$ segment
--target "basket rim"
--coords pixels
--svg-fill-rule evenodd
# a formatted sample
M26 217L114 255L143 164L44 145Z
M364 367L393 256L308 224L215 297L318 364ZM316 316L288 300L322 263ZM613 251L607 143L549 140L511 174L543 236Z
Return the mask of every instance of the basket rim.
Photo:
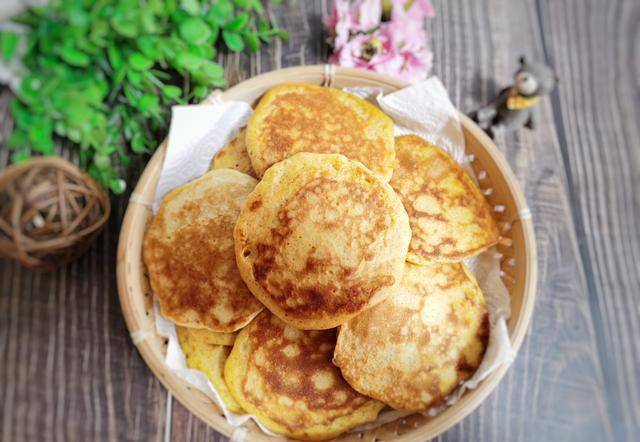
M510 367L528 331L535 304L537 276L537 253L532 218L520 218L527 261L523 287L522 303L517 321L510 336L513 350L514 358L503 364L479 384L477 388L468 392L457 403L465 403L459 407L452 406L429 421L430 432L413 430L399 438L404 441L420 441L440 434L452 427L477 408L494 389ZM379 73L353 68L347 68L330 65L311 65L280 69L257 75L241 82L221 93L221 100L233 100L240 94L264 89L265 84L275 84L289 81L301 82L295 78L306 75L316 77L322 74L323 84L331 85L336 77L355 81L366 80L385 84L395 89L406 88L409 83ZM151 346L146 342L133 343L154 375L172 395L176 397L187 409L217 431L230 438L235 428L224 417L217 414L211 420L211 414L190 405L192 394L182 385L183 381L168 371L163 359L157 358ZM135 315L128 302L127 265L127 245L132 237L132 224L135 212L147 208L129 201L119 235L117 258L117 276L119 300L127 327L130 332L138 329ZM481 129L467 116L458 112L461 126L477 140L487 152L504 178L518 211L528 210L524 194L515 175L503 154L485 132ZM147 164L132 193L141 194L155 184L151 178L154 169L161 165L166 149L166 139L160 145Z

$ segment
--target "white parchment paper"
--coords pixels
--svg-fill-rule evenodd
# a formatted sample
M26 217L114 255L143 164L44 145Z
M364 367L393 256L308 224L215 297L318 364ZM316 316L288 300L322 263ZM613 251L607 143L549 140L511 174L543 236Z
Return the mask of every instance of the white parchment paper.
M231 101L222 103L187 106L175 106L172 110L172 118L167 151L153 205L154 213L167 192L200 176L206 172L212 157L246 124L252 112L247 103ZM433 77L396 92L384 95L379 88L350 88L345 90L375 103L394 120L396 134L414 133L441 147L460 164L473 174L465 154L464 138L456 110L452 104L444 87L438 78ZM484 293L488 306L490 321L490 338L482 363L472 377L460 385L447 399L445 404L423 411L425 415L433 416L458 400L466 389L473 389L492 372L505 362L510 362L514 356L506 324L510 314L510 301L509 294L500 277L499 253L493 248L466 262ZM179 344L174 324L163 317L156 302L155 307L157 333L169 340L165 362L174 373L211 397L223 412L230 423L238 428L249 419L253 419L268 434L276 436L267 430L251 415L240 415L229 412L205 374L187 367L185 357ZM377 421L358 428L353 431L375 427L412 413L393 411L382 412ZM231 440L243 440L245 432L239 429Z

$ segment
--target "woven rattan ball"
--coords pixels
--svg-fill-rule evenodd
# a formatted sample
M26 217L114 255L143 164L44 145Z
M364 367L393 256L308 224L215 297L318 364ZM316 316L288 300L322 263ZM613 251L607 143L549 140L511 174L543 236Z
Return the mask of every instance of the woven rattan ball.
M26 163L10 166L0 174L0 256L17 260L27 267L49 270L69 262L84 253L93 242L101 230L110 214L110 202L107 194L96 182L70 162L58 157L34 158Z

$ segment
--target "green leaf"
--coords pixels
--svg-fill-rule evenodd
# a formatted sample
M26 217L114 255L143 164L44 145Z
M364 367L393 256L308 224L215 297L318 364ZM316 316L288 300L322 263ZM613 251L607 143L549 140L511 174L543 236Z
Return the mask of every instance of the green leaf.
M168 38L163 38L158 41L158 48L167 58L171 59L175 57L176 57L176 52L174 46L174 44L172 40Z
M131 157L126 154L123 147L121 146L116 146L116 151L118 155L120 161L122 165L126 167L127 166L131 164Z
M49 155L54 153L54 145L52 137L53 133L53 122L49 119L40 119L28 128L28 136L33 150L43 154Z
M270 30L271 27L270 26L269 22L263 19L260 19L258 23L258 31L262 32L266 32Z
M279 28L277 29L276 30L276 36L283 40L288 40L289 36L288 31L284 30L286 29Z
M129 56L128 62L130 67L135 70L140 71L145 71L149 69L154 65L153 61L137 51Z
M259 35L255 32L244 32L243 35L244 41L251 51L254 52L258 51L261 45L258 36Z
M205 43L204 45L192 46L188 48L188 52L206 60L211 59L216 55L216 51L214 47Z
M191 17L180 24L179 31L182 38L189 43L196 45L198 45L206 42L212 35L210 26L203 20L197 17Z
M202 64L204 60L200 57L196 55L189 53L180 53L177 57L176 61L179 67L186 69L190 71L194 71L198 69Z
M166 14L171 14L176 7L175 0L148 0L147 3L150 10L157 14L161 15Z
M69 46L64 46L61 51L59 55L64 61L73 66L81 67L85 67L89 65L91 61L90 57L86 54L73 47Z
M244 48L244 43L242 37L238 34L234 32L223 30L222 33L223 39L225 43L229 49L235 52L241 52Z
M70 128L67 132L67 137L71 140L76 143L79 143L81 139L82 135L81 131L77 128Z
M106 47L108 43L109 25L106 20L99 20L92 24L89 36L89 41L96 46L102 48Z
M226 85L226 81L224 77L219 77L217 78L213 78L210 83L214 86L218 87L222 87Z
M162 92L164 96L172 100L176 100L177 99L182 95L182 91L179 87L171 85L166 85L162 87Z
M145 148L145 140L141 133L135 133L131 141L131 146L132 150L136 153L140 153L144 152Z
M87 11L82 10L79 5L74 5L67 10L68 17L69 21L72 26L82 28L87 27L90 21L90 17Z
M107 53L108 59L113 69L116 70L120 69L123 65L123 59L122 54L119 48L114 44L110 44L107 49Z
M205 60L200 68L200 72L201 72L211 79L216 78L224 77L224 70L221 65L215 62L209 60Z
M123 81L126 76L127 70L125 67L121 66L121 67L115 70L113 77L113 83L116 85L120 85Z
M123 88L124 95L128 101L130 105L135 107L141 95L139 91L127 84L125 84Z
M126 188L126 184L124 180L120 179L112 179L108 181L108 186L111 191L115 194L117 195L123 193Z
M6 148L11 150L20 149L18 148L28 147L29 143L28 138L28 134L24 131L20 129L15 129L7 139L5 143Z
M148 8L143 9L140 16L140 21L144 32L150 34L154 34L158 32L160 28L158 21L152 11Z
M208 95L209 91L208 87L202 86L198 86L193 89L193 94L195 98L200 100L204 98Z
M283 29L279 28L270 29L258 32L260 39L267 44L270 37L275 36L283 40L287 40L289 36L287 31Z
M66 136L66 131L67 133L65 122L60 120L59 120L54 123L54 131L57 135L62 137Z
M180 0L180 5L182 9L186 12L191 15L196 15L200 13L200 4L198 0Z
M228 0L219 0L211 7L209 17L217 24L221 26L225 24L226 22L232 18L234 10L232 3Z
M4 60L8 60L12 59L16 51L18 44L19 38L17 34L13 32L9 31L4 31L0 33L0 38L2 57Z
M224 25L224 29L237 32L241 31L246 26L249 21L249 15L246 13L241 13Z
M138 34L138 23L137 16L133 13L131 11L127 12L119 10L113 15L110 21L113 28L117 33L124 37L129 38L135 38Z
M142 82L142 76L141 72L132 70L127 70L126 74L126 78L135 86L138 88L142 88L143 87Z
M159 47L159 41L157 37L146 35L148 36L141 36L136 40L136 44L141 53L153 60L157 60L162 57L162 53Z
M252 2L251 0L234 0L234 2L237 6L241 8L246 9L250 7Z
M76 38L75 43L75 48L81 52L90 55L96 55L101 52L101 48L91 42L89 38L83 35Z
M93 163L100 169L107 169L111 168L111 161L108 155L97 153L93 158Z
M158 107L159 103L158 97L154 95L148 94L144 94L139 100L137 104L137 108L142 112L153 110Z
M264 8L260 0L251 0L250 2L250 6L258 15L262 15L264 12Z
M25 162L30 158L30 154L28 150L21 150L14 152L11 156L11 162L17 164Z
M116 147L114 146L103 146L101 147L97 147L96 150L98 154L105 155L109 155L116 151Z
M42 78L36 75L28 75L23 78L20 84L18 92L19 97L26 103L29 104L35 103L36 101L40 100L41 96L40 90L42 89L43 83Z

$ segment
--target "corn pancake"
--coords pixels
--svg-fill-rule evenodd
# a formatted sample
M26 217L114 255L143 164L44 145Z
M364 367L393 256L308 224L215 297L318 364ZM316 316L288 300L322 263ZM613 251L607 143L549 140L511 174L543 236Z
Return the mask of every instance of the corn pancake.
M323 440L332 438L360 424L374 420L384 405L358 393L345 382L338 369L331 361L335 344L335 330L311 331L302 331L287 325L275 316L265 310L250 324L240 332L225 367L225 377L231 393L243 408L256 416L259 421L272 431L292 438L304 440Z
M236 333L225 333L215 332L205 329L192 328L179 326L176 327L177 332L192 341L204 344L220 345L227 346L233 346L234 340L235 342Z
M415 135L409 135L396 138L396 167L390 184L402 199L410 220L412 232L412 238L407 259L418 264L426 263L430 261L447 262L458 262L481 252L498 242L498 230L489 206L478 188L464 170L444 151Z
M247 196L256 184L256 180L239 172L227 169L212 171L193 181L169 192L164 198L161 206L145 235L143 253L151 284L160 304L163 315L179 325L227 333L235 331L247 324L263 307L244 284L236 267L233 244L233 229L239 212Z
M351 159L360 161L386 182L391 178L395 155L393 133L393 121L379 109L369 102L337 89L307 84L282 84L271 89L262 97L248 124L246 141L249 157L258 176L262 176L268 167L299 152L332 153L340 153Z
M360 392L401 410L420 410L439 404L463 380L469 378L479 366L487 345L489 334L488 312L482 293L475 280L462 263L434 263L421 266L407 263L401 287L393 297L359 315L340 328L333 360L349 384Z
M251 164L251 161L248 155L245 142L246 136L246 128L242 128L239 133L216 154L213 159L209 170L222 169L233 169L256 178L256 175Z
M238 404L230 393L224 378L224 367L231 349L230 347L222 345L218 345L207 342L206 336L200 336L191 329L181 327L177 327L177 333L180 345L185 355L188 367L203 372L208 378L218 393L225 406L231 411L240 414L245 412L239 404Z
M363 165L338 154L299 153L271 167L247 199L234 230L236 258L241 275L254 295L273 313L289 324L302 329L331 329L389 296L400 282L411 232L406 214L399 199L388 184L381 181Z

